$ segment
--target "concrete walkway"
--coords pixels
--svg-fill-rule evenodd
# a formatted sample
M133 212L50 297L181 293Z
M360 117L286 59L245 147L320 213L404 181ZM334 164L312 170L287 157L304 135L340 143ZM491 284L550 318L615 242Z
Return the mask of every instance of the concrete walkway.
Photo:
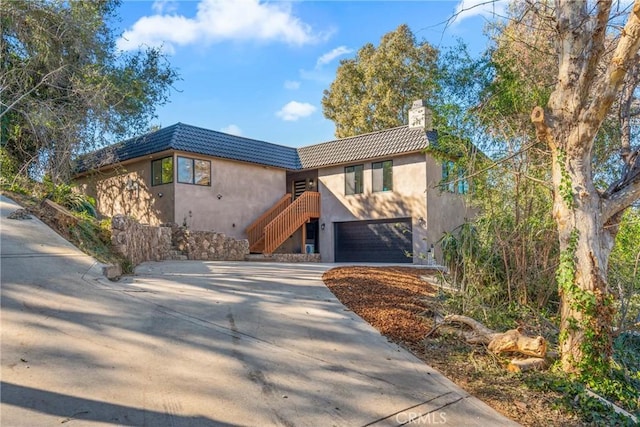
M6 216L18 207L6 198L0 198L2 234L1 390L0 425L5 426L95 426L99 425L166 426L374 426L423 425L478 426L515 425L385 338L338 302L319 279L329 265L201 262L146 263L138 267L135 276L114 283L101 278L95 260L79 252L37 220L7 220Z

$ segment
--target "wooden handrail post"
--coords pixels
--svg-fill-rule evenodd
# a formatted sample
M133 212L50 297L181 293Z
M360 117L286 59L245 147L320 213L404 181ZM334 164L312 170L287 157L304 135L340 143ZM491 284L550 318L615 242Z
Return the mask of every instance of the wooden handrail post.
M312 218L318 218L320 214L320 195L318 192L306 191L269 223L265 227L265 239L264 254L271 254L279 246L292 234L305 223Z
M252 247L263 238L264 234L265 226L271 222L278 215L291 204L291 194L287 193L270 208L245 229L249 242L250 248Z

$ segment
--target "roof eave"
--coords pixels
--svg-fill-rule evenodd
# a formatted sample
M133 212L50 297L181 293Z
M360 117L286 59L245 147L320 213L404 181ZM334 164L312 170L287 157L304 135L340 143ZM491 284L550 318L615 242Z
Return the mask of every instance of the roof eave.
M173 154L177 150L170 149L166 149L160 151L128 159L122 161L118 161L111 163L95 168L86 170L74 175L73 179L76 179L94 174L99 173L107 172L113 169L124 166L144 160L151 160L165 157L169 154Z
M423 154L427 155L428 153L426 151L427 147L417 150L413 150L394 153L371 157L367 157L346 161L330 163L323 164L311 167L307 167L299 170L311 170L331 167L338 166L343 166L352 164L360 162L368 162L373 161L393 158L407 155L418 154Z

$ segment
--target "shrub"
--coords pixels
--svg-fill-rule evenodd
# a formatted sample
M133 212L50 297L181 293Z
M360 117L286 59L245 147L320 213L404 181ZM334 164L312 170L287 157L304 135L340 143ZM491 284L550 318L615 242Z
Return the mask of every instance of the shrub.
M55 184L45 177L44 185L47 190L47 194L46 197L59 204L75 212L88 215L95 218L97 215L95 205L96 207L96 202L94 198L85 195L81 193L73 186L66 184Z

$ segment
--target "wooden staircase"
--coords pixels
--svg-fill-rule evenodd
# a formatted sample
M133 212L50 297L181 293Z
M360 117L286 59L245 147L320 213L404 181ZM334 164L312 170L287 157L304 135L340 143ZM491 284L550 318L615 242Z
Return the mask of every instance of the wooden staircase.
M320 193L311 191L306 191L292 203L292 198L291 194L286 194L267 211L255 221L245 230L248 236L250 253L258 253L271 254L283 243L298 229L312 218L319 218L320 214Z

